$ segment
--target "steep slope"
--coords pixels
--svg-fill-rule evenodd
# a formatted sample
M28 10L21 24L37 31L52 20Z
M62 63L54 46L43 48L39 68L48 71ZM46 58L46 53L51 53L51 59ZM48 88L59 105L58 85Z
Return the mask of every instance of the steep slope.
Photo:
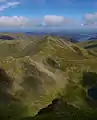
M57 120L65 120L63 119L70 120L96 120L97 118L97 92L96 95L96 99L92 98L92 96L89 96L88 92L88 87L93 87L95 86L97 90L97 75L96 73L88 72L87 73L83 73L83 78L84 79L80 80L80 84L75 84L74 82L70 84L70 82L66 89L58 96L57 97L57 98L53 100L51 104L50 104L46 107L42 109L38 112L36 116L32 117L26 117L21 120L25 120Z
M45 68L43 64L38 62L38 63L34 61L29 57L24 57L26 58L16 58L18 59L11 58L1 61L0 64L1 68L3 68L5 69L7 73L10 78L8 81L11 85L12 86L8 88L8 94L5 90L4 93L1 93L5 96L3 99L2 95L0 98L4 103L4 105L6 105L4 101L6 96L4 95L7 94L8 98L10 96L11 96L10 101L19 101L23 103L25 105L29 107L28 110L31 109L31 114L32 114L38 110L39 110L40 107L44 106L44 105L49 103L50 99L52 100L54 95L55 95L58 90L60 90L60 88L64 88L68 82L66 77L64 77L65 75L64 73L60 73L60 70L55 73L54 73L50 71L46 68ZM3 86L4 90L6 88L6 84L10 84L8 83L6 83ZM4 78L5 83L6 81L6 78ZM48 97L53 96L50 98ZM2 102L0 103L3 104ZM3 84L2 82L1 84ZM1 79L2 81L2 78ZM7 98L6 99L7 101ZM45 101L46 100L48 101Z
M88 49L89 54L90 54L97 57L97 40L88 40L83 42L77 43L77 44L82 47L86 49L87 51Z

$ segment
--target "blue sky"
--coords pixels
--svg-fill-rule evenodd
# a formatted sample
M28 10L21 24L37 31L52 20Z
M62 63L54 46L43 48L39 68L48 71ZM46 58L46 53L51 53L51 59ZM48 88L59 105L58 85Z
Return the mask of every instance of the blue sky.
M85 29L87 28L92 29L96 27L97 27L97 0L0 0L0 29L22 29L34 30L53 29L71 29L69 30L76 29Z

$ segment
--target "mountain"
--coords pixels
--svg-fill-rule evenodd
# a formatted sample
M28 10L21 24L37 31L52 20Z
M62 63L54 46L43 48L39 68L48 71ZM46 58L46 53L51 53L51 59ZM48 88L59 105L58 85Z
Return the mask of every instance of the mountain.
M95 31L78 31L80 30L76 31L68 31L61 30L57 31L43 31L29 32L25 32L25 34L30 35L34 35L39 36L48 35L53 36L66 37L72 39L72 41L76 42L81 41L92 40L96 40L97 38L97 32Z
M67 39L68 38L64 38L53 36L42 36L40 37L31 35L31 36L21 33L13 34L11 33L7 35L14 37L16 40L1 40L0 43L0 120L20 120L24 119L29 120L29 119L34 120L43 120L47 119L56 120L60 118L60 120L64 120L65 118L69 118L66 120L72 120L74 116L76 119L81 116L87 120L91 116L91 120L97 118L96 114L97 114L96 100L94 99L93 95L87 93L91 93L90 88L96 87L97 74L96 76L97 69L96 65L97 61L97 57L89 53L87 49L85 49L78 43L74 43ZM17 36L22 39L18 40ZM64 110L66 111L64 114ZM4 34L6 33L1 33ZM54 108L53 106L54 103Z

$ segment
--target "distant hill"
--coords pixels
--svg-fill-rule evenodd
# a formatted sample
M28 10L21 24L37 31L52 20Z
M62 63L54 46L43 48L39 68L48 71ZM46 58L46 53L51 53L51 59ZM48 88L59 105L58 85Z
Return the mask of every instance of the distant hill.
M75 43L79 41L77 39L73 37L73 34L71 34L63 32L64 33L58 32L25 32L25 34L29 35L38 36L36 37L41 36L46 36L44 35L53 36L57 36L57 37L66 39L70 40L70 41ZM76 35L75 34L75 36L76 36Z
M5 40L14 40L14 38L7 35L2 35L1 34L0 39Z
M95 39L91 40L88 40L83 42L77 43L79 45L87 50L88 50L88 52L92 55L97 56L97 40L93 40Z

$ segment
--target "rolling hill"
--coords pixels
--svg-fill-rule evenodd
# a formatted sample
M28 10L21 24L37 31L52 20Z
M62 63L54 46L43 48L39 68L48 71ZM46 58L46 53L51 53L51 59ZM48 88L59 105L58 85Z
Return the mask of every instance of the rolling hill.
M72 120L73 117L75 117L74 120L78 120L77 118L81 116L87 120L90 116L91 120L95 118L97 113L96 110L96 101L92 98L94 100L91 100L91 97L88 97L88 88L96 86L97 74L97 68L96 66L97 62L97 58L93 55L88 52L88 50L78 43L73 43L66 39L53 36L35 37L27 35L19 34L13 34L8 34L8 35L15 38L15 40L1 40L0 43L0 120L16 120L23 119L30 120L28 119L35 120L43 120L47 119L56 120L63 120L67 117L67 120ZM18 35L21 39L17 40ZM78 112L79 116L76 116ZM69 112L64 112L64 110ZM92 104L95 102L95 105ZM54 108L53 106L54 103Z

